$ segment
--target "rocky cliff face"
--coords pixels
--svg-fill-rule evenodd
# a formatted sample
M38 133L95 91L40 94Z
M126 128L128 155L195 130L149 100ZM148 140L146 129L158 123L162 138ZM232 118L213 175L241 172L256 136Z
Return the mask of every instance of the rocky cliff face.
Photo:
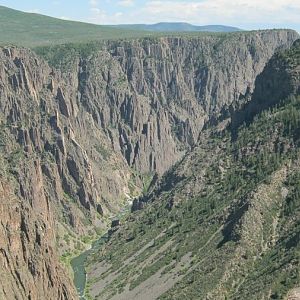
M115 150L121 152L128 163L142 173L155 172L162 174L180 158L197 140L200 132L207 121L217 118L230 108L234 110L244 100L244 96L253 93L255 80L276 49L290 46L298 35L292 31L279 30L248 33L239 33L227 36L209 36L198 38L166 38L124 42L108 42L103 49L89 59L81 61L79 74L81 102L92 115L94 120L109 137Z
M62 269L58 259L56 246L54 242L56 238L55 224L51 207L50 200L43 190L43 182L41 170L39 162L35 161L32 165L28 188L26 198L19 198L15 195L15 191L19 188L16 182L11 182L1 176L0 191L0 217L1 221L0 230L0 299L29 299L33 300L46 299L58 299L62 300L77 299L77 295L72 287L71 280L66 272Z
M80 223L78 212L72 215L73 206L77 201L81 209L90 213L92 218L96 212L99 216L117 206L115 199L124 200L124 194L129 191L127 185L130 175L129 167L111 149L109 142L101 130L96 126L92 117L79 103L77 89L78 83L77 72L71 73L64 76L59 72L53 70L45 63L28 50L3 48L1 52L1 95L1 118L3 131L8 137L2 146L5 154L17 152L18 161L12 156L11 161L16 164L15 175L20 182L20 195L25 198L26 192L21 183L28 178L27 168L21 168L22 163L26 163L29 159L39 158L41 172L50 198L70 209L68 217L71 223ZM66 204L66 197L68 201L75 202Z
M68 65L68 71L53 68L30 50L7 47L0 48L0 105L2 172L1 207L0 262L7 277L2 278L0 294L5 299L74 299L74 289L65 275L57 256L70 249L84 247L80 237L93 234L96 228L105 228L108 216L119 208L126 199L140 189L140 174L161 174L181 158L186 151L194 145L205 123L222 115L229 106L234 109L245 94L253 92L255 79L276 49L289 46L298 37L294 31L279 30L195 38L166 38L129 41L107 42L87 57L72 55Z
M263 71L255 80L255 90L253 95L244 95L251 101L242 102L241 108L234 113L233 112L232 121L234 128L245 122L249 122L256 114L265 109L280 103L281 100L286 98L290 95L300 94L300 78L299 57L298 53L300 40L297 40L289 51L279 52L274 55L267 64Z

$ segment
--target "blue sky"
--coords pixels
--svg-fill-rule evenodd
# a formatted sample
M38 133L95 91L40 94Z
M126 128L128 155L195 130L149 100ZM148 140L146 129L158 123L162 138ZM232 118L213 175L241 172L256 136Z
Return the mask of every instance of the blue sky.
M61 18L76 20L100 24L141 23L153 23L163 21L184 21L199 25L216 24L220 24L237 26L245 29L274 28L293 28L300 32L300 0L189 0L86 0L0 0L0 5L6 6L24 11L35 12Z

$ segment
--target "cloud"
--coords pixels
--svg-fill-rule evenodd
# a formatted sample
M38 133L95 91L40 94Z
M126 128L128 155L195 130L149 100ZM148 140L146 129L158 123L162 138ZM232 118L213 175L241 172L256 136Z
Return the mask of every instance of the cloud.
M155 20L157 15L161 20L182 20L204 24L221 23L256 23L269 22L274 23L295 22L299 22L300 4L299 0L274 0L270 1L252 0L214 0L192 1L159 1L148 1L142 9L142 14L149 17L147 18L151 20Z
M236 26L247 29L274 27L293 27L300 29L300 0L271 0L267 1L257 0L163 0L146 0L138 5L133 5L137 2L133 0L89 0L90 8L90 17L88 21L103 24L134 23L154 23L162 21L169 21L174 22L179 21L192 23L201 25L212 24L223 24ZM126 13L119 12L118 7L126 7Z
M89 0L89 3L91 7L97 7L99 3L99 1L97 0Z
M101 24L115 24L120 23L124 15L123 16L123 12L116 12L112 14L107 14L107 12L106 11L96 7L92 7L94 8L91 8L91 15L88 21L92 23Z
M134 6L134 1L132 0L122 0L117 3L119 6L127 7L131 7Z
M74 20L72 18L65 16L60 16L59 18L63 20L65 20L69 21Z
M89 0L90 11L90 15L89 17L86 21L97 24L111 24L120 23L123 17L123 12L119 11L108 13L105 8L107 8L107 5L112 5L110 0ZM129 4L134 1L126 0L128 1L120 1L118 2L122 2L123 6L125 5L129 5ZM129 3L124 3L127 2Z

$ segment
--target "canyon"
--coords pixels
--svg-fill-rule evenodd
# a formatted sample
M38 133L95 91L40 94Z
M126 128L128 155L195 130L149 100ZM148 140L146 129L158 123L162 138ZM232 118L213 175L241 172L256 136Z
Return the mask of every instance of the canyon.
M0 51L0 179L0 266L0 299L78 299L68 265L70 258L85 250L90 243L109 228L112 217L133 198L136 212L129 216L129 221L114 233L103 251L103 258L109 255L123 259L128 249L119 245L135 242L128 253L135 257L142 253L136 248L149 246L155 239L164 241L156 254L163 253L172 246L164 238L166 232L154 230L155 224L145 238L139 236L139 243L131 231L131 223L147 222L147 207L154 203L162 214L166 213L160 205L171 208L183 199L206 192L202 190L202 181L209 165L220 159L219 153L225 142L215 148L211 146L209 129L217 125L222 127L231 117L237 125L246 118L242 112L257 113L269 106L262 99L278 103L273 94L283 99L292 93L297 94L300 88L296 84L286 85L277 94L276 89L282 80L298 82L298 66L292 72L282 73L273 57L276 52L289 49L300 36L292 30L266 30L223 34L201 34L197 37L151 37L123 40L107 40L79 46L75 44L37 47L32 49L12 46L1 46ZM114 283L103 284L102 299L118 297ZM274 189L278 189L287 171L283 168L273 175ZM210 299L217 299L228 279L226 278L210 291ZM196 181L185 182L180 193L177 188L187 176L186 170L192 170ZM157 298L174 286L173 280L156 291ZM184 265L191 261L191 249L177 259ZM94 288L101 279L93 283L91 295L95 298L100 291ZM176 186L175 195L165 197L163 193ZM163 230L175 230L172 222L167 221ZM140 291L126 294L127 299L135 299ZM88 269L88 276L93 277L99 270ZM155 257L153 253L143 261L146 265ZM136 266L128 257L124 265ZM215 238L208 231L206 243ZM178 291L167 299L179 299ZM117 278L121 274L113 261ZM109 265L102 261L99 266L104 269ZM220 168L226 168L225 157ZM121 291L118 299L125 299ZM236 254L246 255L241 249ZM258 204L254 196L253 205Z

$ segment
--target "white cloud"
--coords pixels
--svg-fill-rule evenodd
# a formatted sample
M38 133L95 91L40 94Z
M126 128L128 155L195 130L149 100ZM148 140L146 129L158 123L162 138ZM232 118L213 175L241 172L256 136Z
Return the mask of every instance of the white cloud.
M118 2L118 5L121 6L126 7L130 7L134 6L134 1L132 0L122 0Z
M142 14L148 17L149 20L155 20L157 15L162 20L183 20L201 24L224 23L268 23L266 22L277 23L292 22L299 23L300 4L300 0L271 0L267 1L261 0L214 0L192 1L160 1L154 0L152 1L148 1L142 9Z
M109 15L106 11L96 7L92 8L91 9L91 15L88 21L89 22L99 24L119 24L124 16L123 13L124 12L117 12L113 14Z
M97 7L99 3L99 1L97 0L90 0L89 2L90 6L95 7Z
M117 18L118 18L122 16L123 16L123 12L118 12L113 15Z
M123 12L115 12L111 14L107 13L107 12L104 8L111 3L111 0L89 0L90 10L90 14L89 18L85 21L92 23L99 24L109 24L120 23L120 22L123 17Z
M32 13L40 14L42 12L38 9L30 9L32 10L28 10L25 12Z

